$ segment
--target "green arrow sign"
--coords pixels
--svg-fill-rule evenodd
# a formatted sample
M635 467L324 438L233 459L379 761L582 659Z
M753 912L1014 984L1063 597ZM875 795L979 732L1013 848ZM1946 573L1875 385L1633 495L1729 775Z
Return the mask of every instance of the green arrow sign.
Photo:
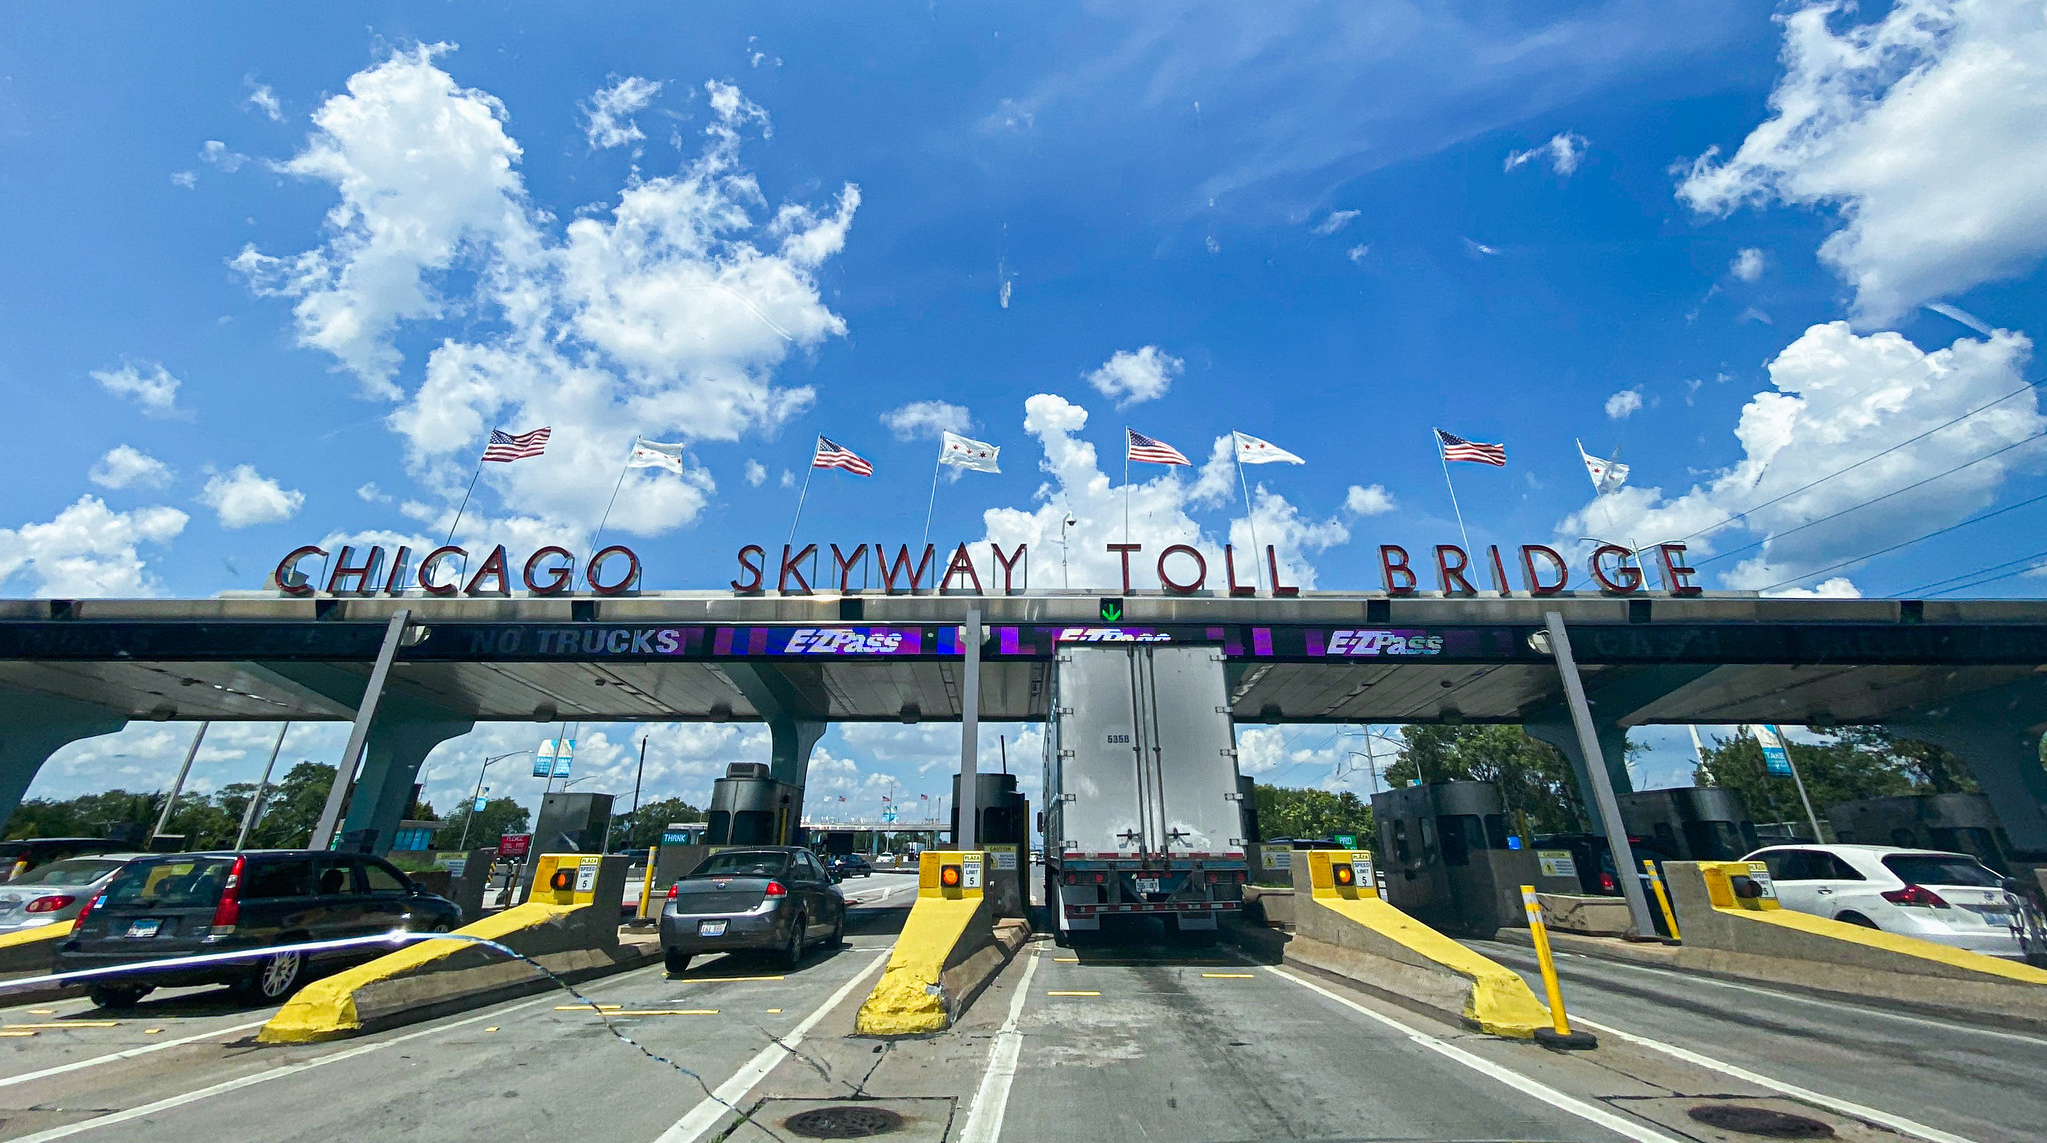
M1123 599L1114 597L1103 597L1100 602L1099 616L1103 622L1119 622L1123 618L1124 612Z

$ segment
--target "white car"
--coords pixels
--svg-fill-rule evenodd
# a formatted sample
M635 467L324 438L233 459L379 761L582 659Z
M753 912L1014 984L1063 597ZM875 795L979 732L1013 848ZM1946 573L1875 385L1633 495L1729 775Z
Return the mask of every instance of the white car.
M1779 902L1784 908L1994 956L2023 959L2026 951L2022 931L2031 922L2029 903L2005 889L2005 879L1969 855L1871 844L1776 845L1752 852L1743 859L1767 864Z

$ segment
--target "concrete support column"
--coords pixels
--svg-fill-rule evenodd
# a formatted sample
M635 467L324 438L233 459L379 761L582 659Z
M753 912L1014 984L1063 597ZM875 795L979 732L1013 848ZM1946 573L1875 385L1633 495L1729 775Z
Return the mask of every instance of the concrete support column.
M127 716L93 704L11 688L0 688L0 831L6 824L43 763L56 751L71 742L116 732L128 724Z
M1523 720L1523 728L1530 737L1560 749L1572 766L1580 801L1592 833L1605 837L1606 832L1596 808L1597 804L1583 750L1568 709L1558 707ZM1626 767L1626 728L1596 716L1594 720L1600 752L1603 756L1609 780L1616 794L1632 792L1632 781Z
M1885 728L1897 734L1941 746L1962 757L1993 807L2013 847L2047 854L2047 768L2042 765L2040 749L2043 730L2047 730L2047 685L2028 679L1886 721Z
M468 733L475 725L469 720L451 716L427 717L388 706L368 733L363 760L348 806L341 833L364 828L376 829L375 852L382 855L391 848L422 764L430 752L441 743Z

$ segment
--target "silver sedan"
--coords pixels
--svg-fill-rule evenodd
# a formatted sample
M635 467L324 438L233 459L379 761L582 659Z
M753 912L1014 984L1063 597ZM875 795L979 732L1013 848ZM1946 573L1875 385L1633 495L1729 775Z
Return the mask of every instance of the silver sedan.
M87 903L99 894L119 869L132 859L148 855L136 853L114 853L66 859L42 865L0 886L0 934L74 920Z

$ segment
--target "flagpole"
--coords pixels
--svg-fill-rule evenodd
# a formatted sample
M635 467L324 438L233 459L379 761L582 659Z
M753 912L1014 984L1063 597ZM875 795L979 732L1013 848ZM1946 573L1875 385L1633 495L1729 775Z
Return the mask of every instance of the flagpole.
M813 463L806 471L806 475L799 496L799 500L792 523L788 544L792 546L803 506L807 494L807 490L810 479L816 468L817 445L814 441L813 452ZM819 441L823 439L820 434Z
M626 450L626 463L618 466L618 483L612 484L612 497L604 503L604 516L598 517L598 534L590 538L590 553L595 556L598 551L598 541L604 538L604 525L612 520L612 506L618 503L618 491L626 485L626 473L633 470L633 454ZM583 580L590 580L590 566L586 562L583 566ZM639 435L632 439L635 447L639 447Z
M452 522L443 546L452 545L452 538L466 509L466 505L480 476L481 468L484 461L480 455L475 472L472 476L472 481L465 493L453 522Z
M928 545L929 533L935 501L935 494L941 468L943 464L944 451L942 446L940 457L934 464L934 474L931 492L927 507L927 517L924 529L924 536L920 544L920 551L923 546Z
M1447 459L1439 429L1431 429L1439 455L1453 507L1453 511L1458 521L1465 551L1469 553L1471 549L1467 531L1461 515L1461 509L1458 505L1447 464Z
M1240 479L1240 488L1242 488L1247 515L1247 526L1253 541L1254 573L1254 588L1259 584L1258 568L1260 563L1259 554L1257 550L1259 546L1255 530L1255 520L1248 494L1248 486L1241 462L1241 451L1237 443L1237 433L1233 430L1231 435L1233 456Z
M1125 489L1125 502L1123 542L1126 546L1129 542L1129 511L1130 489L1129 462L1130 444L1129 430L1126 424L1125 429L1125 463L1124 467Z

